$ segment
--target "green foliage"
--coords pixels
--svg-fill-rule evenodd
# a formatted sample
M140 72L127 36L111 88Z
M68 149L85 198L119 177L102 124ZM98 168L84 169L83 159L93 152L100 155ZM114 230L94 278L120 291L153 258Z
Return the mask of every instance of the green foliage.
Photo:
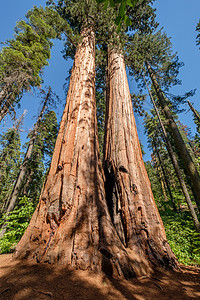
M38 130L37 135L30 158L28 162L27 170L22 183L19 195L21 196L26 195L32 199L33 203L37 204L38 200L46 174L50 164L57 136L58 131L58 127L56 115L54 111L48 111L43 117L40 123ZM29 135L31 138L32 131Z
M200 266L200 236L195 230L192 219L188 211L183 211L176 213L170 211L165 212L161 212L161 217L163 221L166 232L167 238L170 245L179 262L187 265L191 265Z
M126 14L127 6L132 7L134 7L139 0L96 0L98 4L103 3L104 3L104 9L108 9L107 8L110 4L110 7L114 7L118 8L118 15L115 20L116 25L118 25L117 32L119 33L123 21L126 25L127 26L131 26L132 24L132 22L129 16Z
M177 84L181 82L176 78L179 72L179 68L184 64L179 63L177 53L173 53L170 38L168 38L166 33L160 30L155 33L148 34L139 32L134 33L133 36L129 36L129 42L126 47L126 60L129 67L132 75L134 75L137 80L143 80L143 76L146 72L145 62L148 61L153 69L159 74L159 83L168 88L169 86Z
M47 7L44 10L42 7L38 8L36 6L26 14L27 20L22 20L18 22L15 28L15 38L6 41L5 45L0 52L0 104L2 108L6 105L8 108L15 105L22 97L23 93L31 89L31 87L40 86L42 82L42 76L43 68L48 65L48 61L50 58L50 52L53 44L51 40L57 38L61 38L61 34L65 29L67 32L67 25L57 12Z
M197 22L196 30L198 33L196 39L196 45L200 45L200 19L198 23Z
M21 144L19 132L15 128L11 129L10 129L6 132L0 135L0 147L1 145L0 153L0 204L0 210L1 212L6 202L7 197L9 196L12 190L15 180L16 177L18 173L21 161L21 150L20 152Z
M30 199L24 196L25 197L22 197L17 207L7 216L3 215L0 221L0 225L1 227L4 223L5 216L6 218L7 230L3 237L3 238L0 239L0 249L1 253L7 253L13 251L16 245L19 241L23 234L26 229L27 228L35 208L34 204L30 201Z

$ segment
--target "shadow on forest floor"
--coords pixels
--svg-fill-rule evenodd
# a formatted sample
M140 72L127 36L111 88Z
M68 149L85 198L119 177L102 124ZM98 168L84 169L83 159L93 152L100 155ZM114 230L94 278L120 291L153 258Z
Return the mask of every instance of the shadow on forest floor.
M21 262L12 260L12 255L0 255L0 299L17 300L47 299L64 300L74 300L78 299L85 300L107 300L126 299L130 300L139 299L137 300L146 299L177 299L200 299L200 268L182 266L182 272L168 272L170 271L156 272L151 279L143 276L139 279L123 280L117 280L101 274L95 274L85 271L74 271L66 268L54 267L50 265L38 264L30 264L25 261Z

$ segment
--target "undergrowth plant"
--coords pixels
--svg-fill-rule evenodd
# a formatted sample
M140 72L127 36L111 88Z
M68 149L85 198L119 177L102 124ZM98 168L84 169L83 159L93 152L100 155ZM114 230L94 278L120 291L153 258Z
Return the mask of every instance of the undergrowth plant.
M4 234L3 238L0 239L0 252L1 254L6 253L13 252L17 243L18 243L24 232L28 226L29 223L33 213L35 209L35 207L31 200L27 197L25 196L21 198L19 203L17 207L6 217L7 229L6 233ZM5 215L3 215L0 221L0 225L1 227L4 222L5 218Z
M169 210L164 212L162 211L160 212L164 225L166 232L167 238L170 245L179 262L183 264L188 265L200 266L200 236L195 230L192 219L190 215L189 211L181 211L177 213Z

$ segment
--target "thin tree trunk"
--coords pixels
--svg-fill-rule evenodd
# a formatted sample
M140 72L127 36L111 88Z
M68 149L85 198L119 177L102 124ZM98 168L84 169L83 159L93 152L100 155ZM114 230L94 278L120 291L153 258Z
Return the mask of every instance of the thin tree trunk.
M5 213L8 206L9 200L10 192L7 192L7 195L5 197L5 201L4 201L0 210L0 218L4 212ZM15 132L18 132L19 129L23 119L24 119L25 116L27 112L25 109L19 120L17 120L16 124L15 122L14 128L13 128ZM1 161L7 162L9 153L8 152L4 152L1 158ZM8 142L7 148L8 146L9 148L9 143L10 145L13 141L14 137L12 135L11 138ZM0 237L3 237L1 236L2 232L0 232ZM0 181L1 179L1 174L0 176ZM3 224L2 229L4 226ZM4 232L3 235L5 232L4 230Z
M132 267L131 262L125 249L117 235L110 218L106 203L104 188L104 180L99 152L97 129L95 94L95 35L91 27L82 31L83 39L77 49L72 70L66 105L61 122L49 173L41 195L39 204L25 233L18 245L15 256L19 258L26 257L40 262L57 263L64 265L69 265L77 269L85 269L98 271L103 270L119 276L131 276L135 274Z
M107 201L111 214L113 222L120 238L126 247L132 251L135 263L138 263L139 272L143 269L148 269L150 264L174 268L177 266L177 261L167 241L163 224L156 206L153 196L148 176L144 164L141 151L134 118L132 105L127 78L123 55L118 53L114 50L108 50L108 75L106 123L106 132L104 150L104 167L106 178L106 183Z
M163 173L157 158L154 149L153 151L153 157L152 157L156 170L159 175L162 191L164 197L164 201L167 202L169 202L167 195L167 186L164 174Z
M162 92L159 86L154 73L149 63L146 60L146 66L152 81L154 87L158 98L162 109L163 109L165 115L169 122L169 126L173 135L176 146L179 154L182 159L183 163L184 163L185 169L189 176L194 189L196 195L195 199L199 212L200 210L200 177L197 171L194 163L187 149L182 137L176 124L174 120L170 110L166 102Z
M188 102L188 104L195 117L196 117L199 123L200 123L200 116L196 109L194 109L194 108L190 102L191 101L187 100Z
M28 167L28 163L31 156L34 145L34 143L38 133L38 131L43 114L47 105L47 102L49 98L51 90L50 86L46 97L41 111L37 121L34 127L33 133L31 138L25 155L24 160L20 168L20 171L17 178L11 194L7 202L8 203L7 205L6 214L9 214L14 208L16 204L20 187L26 173ZM0 236L0 238L2 238L6 231L6 218L1 229Z
M167 177L166 173L164 169L163 162L160 155L155 143L154 144L153 146L155 150L154 150L158 159L162 172L164 176L168 192L169 192L170 198L174 211L177 211L176 207L172 194L169 181Z
M11 106L6 102L1 109L0 114L0 123L2 121L7 114L9 110L9 106Z
M186 201L193 220L197 232L200 232L200 225L195 211L189 194L184 180L182 176L181 171L179 167L178 162L176 158L175 154L173 150L170 142L168 138L167 133L161 119L157 108L154 100L152 96L151 92L148 87L147 83L146 83L149 93L150 97L157 115L162 131L168 152L170 156L171 160L177 176L183 193Z

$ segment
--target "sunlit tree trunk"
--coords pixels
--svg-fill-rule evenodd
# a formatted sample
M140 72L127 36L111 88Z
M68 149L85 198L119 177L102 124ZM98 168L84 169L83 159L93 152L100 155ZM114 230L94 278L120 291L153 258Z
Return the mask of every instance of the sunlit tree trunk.
M74 268L86 269L98 271L103 270L119 276L131 276L135 274L127 253L112 224L106 203L104 188L104 178L99 153L97 129L95 94L95 42L94 33L91 28L83 30L83 41L77 48L74 63L72 70L66 105L61 122L49 173L41 195L39 204L25 233L18 245L16 251L16 258L26 257L40 262L57 263L64 265L70 265Z
M167 187L168 193L169 191L170 198L173 208L174 211L177 211L176 207L172 194L169 180L168 179L163 165L164 165L161 157L157 148L156 143L154 143L154 147L155 151L157 157L163 173L164 175L165 180Z
M153 84L156 93L161 107L165 115L169 122L169 126L171 131L174 138L175 143L178 150L179 155L182 160L184 164L185 169L190 178L195 194L195 199L199 212L200 210L200 177L193 161L187 149L182 137L176 124L174 120L171 112L168 106L161 90L156 79L156 77L149 63L149 62L146 61L146 66Z
M131 99L128 84L123 55L118 53L114 50L108 50L107 104L106 121L106 132L104 152L104 166L106 178L106 184L107 200L111 215L119 236L121 240L127 248L132 250L135 263L138 263L138 268L149 268L150 264L169 267L176 267L177 263L176 259L167 241L163 224L154 201L148 176L144 165L135 123Z
M148 87L147 83L146 83L149 93L150 97L152 102L157 116L160 124L166 146L175 171L178 179L184 196L193 220L196 231L200 233L200 224L198 220L198 218L192 203L188 190L183 177L180 170L179 165L172 147L166 131L162 121L158 110L155 102L152 96L151 92Z
M196 109L195 110L192 104L191 104L189 100L187 100L188 104L190 108L193 113L193 114L197 119L200 124L200 116Z
M158 159L161 157L159 156L158 158L158 152L156 147L154 142L154 144L152 144L153 151L153 155L155 159L155 163L158 171L159 172L159 176L161 181L161 185L163 188L162 187L164 197L166 202L169 202L168 198L166 198L167 196L166 191L168 191L169 196L170 194L170 199L173 204L173 197L171 191L170 184L166 173L164 168L162 160Z

